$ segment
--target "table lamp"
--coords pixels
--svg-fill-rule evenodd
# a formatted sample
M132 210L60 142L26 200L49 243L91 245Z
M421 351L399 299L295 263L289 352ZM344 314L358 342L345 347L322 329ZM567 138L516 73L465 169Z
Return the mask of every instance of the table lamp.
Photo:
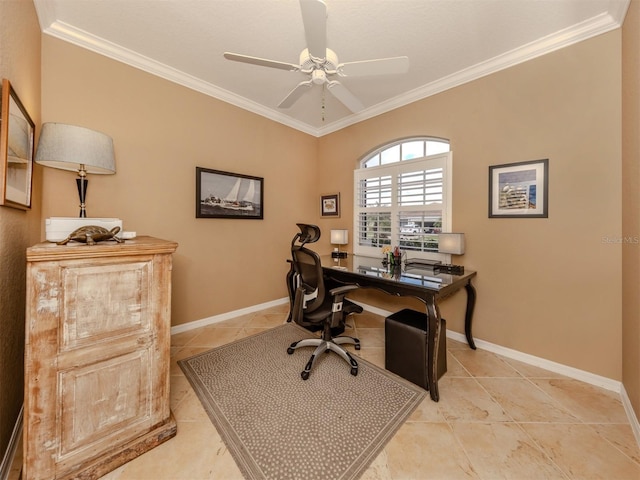
M439 233L438 236L438 252L448 254L460 255L464 254L465 250L465 242L464 233Z
M347 252L340 252L339 246L348 244L348 230L344 229L340 229L338 230L331 230L331 237L330 242L334 245L338 245L337 250L332 251L332 258L347 258Z
M113 140L105 134L82 127L58 123L43 123L41 131L38 146L35 158L35 162L44 166L78 172L77 185L80 202L80 218L86 218L86 193L88 185L87 174L115 174L115 162L113 144Z

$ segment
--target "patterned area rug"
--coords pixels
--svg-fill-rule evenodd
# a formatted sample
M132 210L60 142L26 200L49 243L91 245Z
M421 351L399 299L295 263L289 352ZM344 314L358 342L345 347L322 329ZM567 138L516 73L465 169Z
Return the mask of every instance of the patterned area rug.
M356 479L362 474L401 425L426 395L426 391L399 377L359 358L359 374L352 376L348 365L334 353L324 354L316 362L308 380L304 381L299 377L312 351L312 347L299 349L290 356L285 351L293 341L312 336L307 330L290 323L179 361L180 365L246 479Z

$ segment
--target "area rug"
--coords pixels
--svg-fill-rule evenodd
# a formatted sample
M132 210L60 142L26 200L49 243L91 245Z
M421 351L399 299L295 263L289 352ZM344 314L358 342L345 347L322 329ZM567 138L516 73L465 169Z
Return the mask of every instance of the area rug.
M324 354L316 362L308 380L302 380L300 375L313 349L303 347L289 356L286 351L291 342L314 335L297 325L289 323L182 360L178 362L246 479L358 479L428 392L419 387L360 358L358 376L352 376L348 365L334 353Z

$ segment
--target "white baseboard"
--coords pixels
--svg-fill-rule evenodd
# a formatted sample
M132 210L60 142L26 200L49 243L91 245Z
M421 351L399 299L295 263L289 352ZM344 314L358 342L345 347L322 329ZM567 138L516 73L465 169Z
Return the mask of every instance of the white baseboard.
M569 377L596 386L618 393L621 393L621 382L614 380L572 367L511 349L478 339L474 339L476 346L481 349L515 360ZM448 331L448 337L466 343L466 339L465 335L455 332Z
M198 320L184 324L178 325L171 328L171 335L180 333L228 320L243 315L256 312L268 308L281 305L289 302L288 297L272 301L233 311Z
M622 383L618 381L582 370L511 349L478 339L474 339L477 348L492 352L523 363L541 368L596 386L618 393L620 396L638 444L640 446L640 425ZM176 326L171 329L172 334L188 331L193 329L227 320L244 314L251 313L270 307L284 304L289 302L288 297L215 316ZM360 302L355 302L371 313L386 317L394 313ZM465 343L467 342L465 334L447 330L447 337Z
M4 454L0 468L0 480L7 480L9 476L17 449L18 449L21 438L23 423L23 406L21 408L13 430L7 449Z
M626 413L631 425L637 444L640 446L640 423L631 404L631 403L623 384L621 387L621 399Z

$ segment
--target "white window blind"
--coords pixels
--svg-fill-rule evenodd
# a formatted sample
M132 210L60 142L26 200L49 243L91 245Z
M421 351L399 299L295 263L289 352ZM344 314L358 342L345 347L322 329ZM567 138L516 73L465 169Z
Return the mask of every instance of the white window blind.
M440 259L437 249L437 233L450 230L450 210L451 200L450 175L452 154L448 153L390 163L381 162L376 166L358 169L354 173L354 230L355 234L354 252L358 254L380 256L382 248L399 246L411 258L425 258Z

